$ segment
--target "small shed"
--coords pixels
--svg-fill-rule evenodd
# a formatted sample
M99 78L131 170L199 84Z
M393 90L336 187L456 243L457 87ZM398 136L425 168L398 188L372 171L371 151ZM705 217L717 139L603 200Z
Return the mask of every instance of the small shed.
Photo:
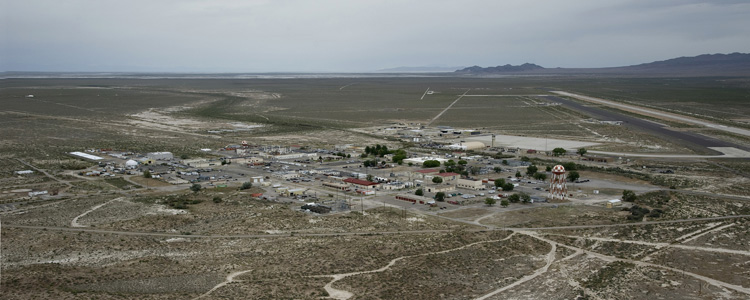
M622 205L622 201L619 199L611 199L613 200L608 200L606 204L607 208L612 208L616 206L620 206Z

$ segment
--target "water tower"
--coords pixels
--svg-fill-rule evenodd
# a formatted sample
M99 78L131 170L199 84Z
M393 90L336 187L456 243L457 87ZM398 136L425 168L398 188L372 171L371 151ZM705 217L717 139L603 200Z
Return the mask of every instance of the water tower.
M566 173L565 168L561 165L557 165L552 168L552 175L550 184L549 191L548 199L553 200L564 200L567 192L566 179Z

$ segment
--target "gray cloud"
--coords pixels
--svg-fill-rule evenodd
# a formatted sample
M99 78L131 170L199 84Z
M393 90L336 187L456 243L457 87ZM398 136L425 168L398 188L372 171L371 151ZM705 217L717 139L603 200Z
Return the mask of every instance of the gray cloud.
M225 0L201 1L165 0L161 1L33 0L16 1L0 0L3 30L0 42L0 70L57 71L160 71L185 72L345 71L366 71L389 67L428 65L492 65L531 62L550 67L597 67L626 65L670 58L708 53L750 52L750 4L745 1L490 1L480 0L456 1L357 1L323 0L235 1Z

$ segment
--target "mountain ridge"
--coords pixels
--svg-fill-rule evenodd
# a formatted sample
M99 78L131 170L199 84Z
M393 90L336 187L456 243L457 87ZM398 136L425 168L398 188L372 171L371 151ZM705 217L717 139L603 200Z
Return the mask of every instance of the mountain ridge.
M689 57L680 57L628 66L596 68L547 68L531 63L514 66L507 64L503 66L489 67L474 66L457 70L453 73L465 75L492 75L515 74L614 74L671 75L694 76L706 75L719 76L750 76L750 53L740 53L736 52L727 54L705 54Z

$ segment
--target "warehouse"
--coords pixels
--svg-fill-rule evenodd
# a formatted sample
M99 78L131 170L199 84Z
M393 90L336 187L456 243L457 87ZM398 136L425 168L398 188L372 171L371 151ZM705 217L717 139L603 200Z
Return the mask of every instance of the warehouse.
M436 203L433 199L421 196L409 194L400 194L395 196L396 199L410 202L415 203L433 205Z
M103 158L98 156L93 155L81 152L76 151L74 152L70 152L69 154L74 156L78 158L81 158L87 160L94 161L98 161L103 160Z
M344 191L349 191L350 189L350 187L348 185L344 184L328 182L324 182L323 181L322 186L339 190Z
M483 185L482 181L476 180L462 179L458 179L457 182L457 187L466 189L479 190L484 189L484 185Z
M151 153L147 153L146 156L147 157L154 160L169 160L173 159L173 154L170 152L149 152Z
M354 187L358 189L369 189L374 187L378 185L378 183L372 182L365 180L358 179L352 178L348 178L343 180L345 183L349 183L350 184Z
M481 142L471 141L473 142L461 142L457 144L453 144L446 147L456 150L465 150L463 151L472 150L478 150L486 148L485 144Z

